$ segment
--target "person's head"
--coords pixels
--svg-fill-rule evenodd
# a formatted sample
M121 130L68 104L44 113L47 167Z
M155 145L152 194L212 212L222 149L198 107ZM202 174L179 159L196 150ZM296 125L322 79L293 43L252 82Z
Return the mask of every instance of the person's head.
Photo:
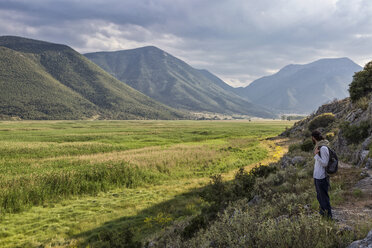
M311 137L312 135L312 140L314 144L324 139L320 132L316 130L312 132Z

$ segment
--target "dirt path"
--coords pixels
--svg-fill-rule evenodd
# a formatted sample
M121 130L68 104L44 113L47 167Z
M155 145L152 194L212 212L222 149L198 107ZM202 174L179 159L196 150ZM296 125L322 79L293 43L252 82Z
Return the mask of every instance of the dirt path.
M363 221L368 220L372 220L372 170L363 170L364 178L355 183L350 190L354 197L351 200L333 208L333 215L335 220L342 226L348 228ZM353 168L353 166L349 164L341 162L339 165L341 170L349 170Z

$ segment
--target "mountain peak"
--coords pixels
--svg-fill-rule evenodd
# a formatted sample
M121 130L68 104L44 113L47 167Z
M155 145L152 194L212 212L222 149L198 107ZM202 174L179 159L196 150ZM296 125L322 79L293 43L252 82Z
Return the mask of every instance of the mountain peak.
M11 116L17 116L23 119L83 119L98 116L103 119L169 119L182 118L184 114L161 104L153 100L116 79L68 46L17 37L7 36L0 38L0 46L4 46L0 51L0 58L6 58L5 60L0 59L0 68L2 68L0 78L7 78L0 85L0 115Z
M210 112L219 113L240 114L270 118L275 117L270 111L255 105L248 101L229 91L229 86L221 80L206 70L201 71L193 68L183 61L154 46L148 46L124 51L105 53L106 52L85 54L86 57L117 78L150 97L172 107L198 112Z
M105 53L120 53L137 52L149 52L166 53L163 50L155 46L150 45L148 46L141 47L130 49L121 50L109 52L102 52Z
M341 58L323 58L307 64L291 64L284 67L278 72L270 76L266 76L253 81L250 85L243 89L236 91L239 95L251 100L253 103L260 104L271 109L275 109L280 112L289 113L299 113L303 114L312 112L321 104L336 98L340 99L348 96L348 86L351 81L354 73L363 69L346 56Z

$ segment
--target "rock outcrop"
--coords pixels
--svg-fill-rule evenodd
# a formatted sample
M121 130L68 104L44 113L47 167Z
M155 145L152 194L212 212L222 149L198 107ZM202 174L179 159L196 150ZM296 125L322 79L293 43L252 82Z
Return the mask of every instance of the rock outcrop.
M347 248L372 248L372 229L368 234L366 238L365 239L356 241L349 245Z
M314 118L326 113L331 113L335 116L336 121L328 126L321 126L316 128L326 136L327 134L331 134L331 146L345 161L361 167L365 166L370 167L372 166L372 155L369 150L370 150L372 143L372 93L367 97L367 102L362 103L354 103L348 98L322 105L317 111L305 119L295 123L293 127L285 131L281 136L294 137L302 137L304 140L310 137L309 125ZM363 134L360 142L350 142L350 134L345 133L342 127L343 123L347 123L351 128L358 127L365 122L369 123L369 128ZM356 135L360 135L358 132L362 132L358 130Z

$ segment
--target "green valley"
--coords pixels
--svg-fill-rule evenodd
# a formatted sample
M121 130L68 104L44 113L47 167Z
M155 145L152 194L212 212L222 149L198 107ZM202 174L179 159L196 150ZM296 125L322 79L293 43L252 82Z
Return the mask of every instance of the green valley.
M272 141L266 139L277 135L294 123L286 121L262 121L258 122L238 121L40 121L0 122L0 185L2 189L0 196L1 223L0 228L0 247L34 247L45 246L74 247L79 246L106 247L119 237L142 241L149 237L174 221L198 214L205 203L200 197L200 193L210 180L209 177L221 173L231 179L233 172L242 167L250 168L269 159L278 159L281 151Z

